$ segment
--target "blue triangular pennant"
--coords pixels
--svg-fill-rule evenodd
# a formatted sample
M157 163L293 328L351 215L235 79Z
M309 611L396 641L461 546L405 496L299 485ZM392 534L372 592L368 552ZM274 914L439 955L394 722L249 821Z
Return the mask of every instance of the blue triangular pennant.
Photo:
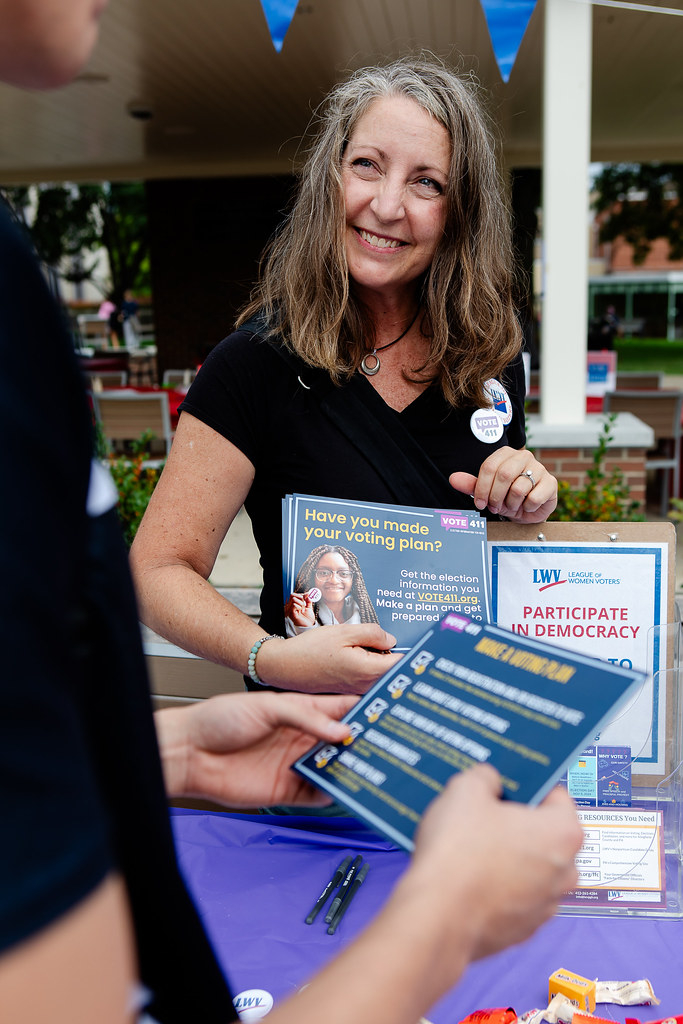
M260 0L266 18L273 44L277 52L281 51L284 39L292 20L299 0Z
M537 0L480 0L486 17L493 48L503 81L507 82L522 39L535 6Z

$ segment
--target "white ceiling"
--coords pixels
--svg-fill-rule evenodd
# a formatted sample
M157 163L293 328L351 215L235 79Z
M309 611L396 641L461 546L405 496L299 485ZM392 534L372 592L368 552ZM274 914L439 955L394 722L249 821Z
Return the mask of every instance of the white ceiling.
M345 70L424 46L466 70L473 68L489 92L503 131L507 163L530 166L540 163L543 0L532 16L508 84L502 84L479 0L301 0L280 54L274 50L259 0L112 0L103 20L100 42L85 72L72 84L51 94L27 92L0 85L0 181L176 177L287 172L314 106ZM594 8L593 160L683 160L683 17L600 6ZM143 104L154 113L149 121L137 121L127 112L131 103ZM653 6L683 10L683 0L646 0Z

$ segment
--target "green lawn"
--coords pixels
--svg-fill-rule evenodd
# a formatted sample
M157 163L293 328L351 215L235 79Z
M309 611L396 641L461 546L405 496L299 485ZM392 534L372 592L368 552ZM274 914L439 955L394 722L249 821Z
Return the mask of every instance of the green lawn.
M618 371L657 371L669 374L683 374L683 340L668 341L660 338L617 338L614 345L618 355Z

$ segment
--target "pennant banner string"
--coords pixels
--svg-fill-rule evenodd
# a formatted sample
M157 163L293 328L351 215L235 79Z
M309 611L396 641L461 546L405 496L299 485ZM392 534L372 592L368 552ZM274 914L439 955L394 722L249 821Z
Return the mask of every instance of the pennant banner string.
M298 0L260 0L265 15L274 48L277 52L281 51L285 37L295 13Z
M493 48L503 81L507 82L529 21L537 0L481 0L481 5L484 11Z
M536 5L536 0L480 0L485 15L493 49L503 80L507 82L531 16ZM274 47L277 52L281 51L285 37L296 11L298 0L260 0ZM626 0L573 0L573 2L643 12L683 16L683 10L665 7L658 7L651 4L630 2Z

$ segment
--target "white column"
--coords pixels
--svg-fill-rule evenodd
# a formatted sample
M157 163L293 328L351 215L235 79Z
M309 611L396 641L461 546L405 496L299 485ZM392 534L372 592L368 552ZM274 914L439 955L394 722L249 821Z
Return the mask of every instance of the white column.
M570 425L584 423L585 413L586 344L587 339L588 215L588 168L590 156L590 124L592 37L592 6L572 0L545 0L543 111L543 283L540 417L542 423Z

